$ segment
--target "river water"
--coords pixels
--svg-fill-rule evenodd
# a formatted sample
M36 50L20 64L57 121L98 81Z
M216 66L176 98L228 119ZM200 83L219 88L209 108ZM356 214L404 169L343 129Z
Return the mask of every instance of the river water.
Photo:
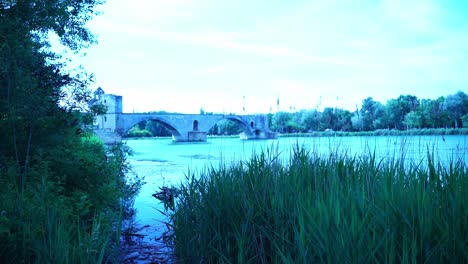
M428 150L435 153L436 157L445 163L451 160L461 160L466 163L468 158L468 136L394 136L388 137L380 136L378 137L329 137L311 138L301 137L281 138L274 140L241 140L237 138L208 138L207 143L173 143L170 138L160 138L133 140L127 140L126 144L133 149L134 154L128 158L135 173L144 177L145 184L136 198L134 205L137 211L136 216L136 224L149 227L144 230L146 241L150 241L161 234L164 229L164 216L157 210L164 210L163 205L151 195L158 191L160 186L176 186L184 181L189 170L199 172L208 166L217 166L222 162L234 162L247 159L254 153L264 150L269 150L280 155L285 161L289 157L291 147L298 144L318 153L326 155L333 151L344 152L351 155L359 155L374 152L378 158L401 157L403 153L406 160L420 161L425 158Z

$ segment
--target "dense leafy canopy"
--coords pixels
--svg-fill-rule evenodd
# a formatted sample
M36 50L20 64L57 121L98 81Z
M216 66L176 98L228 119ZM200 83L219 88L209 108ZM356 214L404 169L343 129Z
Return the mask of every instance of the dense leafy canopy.
M86 73L77 71L74 76L69 73L59 55L51 52L49 34L56 34L64 45L75 51L92 43L94 37L84 25L95 13L95 7L103 1L97 0L0 0L0 131L2 138L0 145L0 260L20 263L40 262L55 263L94 263L102 261L105 256L109 256L109 236L112 232L123 201L137 191L139 184L131 185L126 175L125 151L120 147L106 149L99 141L94 139L86 127L87 123L92 122L92 113L83 113L90 98L87 86L90 80ZM103 112L98 106L90 111Z

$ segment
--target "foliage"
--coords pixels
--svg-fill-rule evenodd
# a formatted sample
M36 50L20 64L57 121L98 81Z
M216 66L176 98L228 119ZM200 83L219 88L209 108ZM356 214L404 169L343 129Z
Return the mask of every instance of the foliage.
M442 97L437 98L439 99L434 100L426 99L422 99L421 102L419 111L421 112L422 117L423 127L430 128L445 127L448 122L448 115L443 109L443 104L446 98Z
M468 95L460 91L459 92L453 95L451 95L447 96L444 102L443 106L449 117L451 122L455 125L455 128L459 128L458 127L460 123L460 118L464 115L468 113Z
M301 122L307 131L315 131L319 130L320 124L321 114L319 111L315 110L310 110L308 111L303 111L302 114Z
M403 159L377 160L374 154L353 157L337 152L324 156L296 147L289 162L282 162L275 153L266 151L254 156L251 160L209 169L198 176L190 174L187 182L179 188L179 196L173 217L175 252L180 262L191 263L395 263L466 263L468 259L468 244L466 238L468 231L468 169L462 160L454 160L446 166L436 162L429 150L426 161L408 164Z
M403 124L407 126L407 128L420 128L422 124L422 119L421 115L417 112L415 111L411 111L410 113L406 114L404 120L403 119Z
M85 126L92 123L93 116L105 112L105 107L97 105L85 113L87 101L91 98L87 86L92 79L84 72L78 72L73 75L66 71L66 66L59 56L50 50L49 35L56 34L64 45L75 52L95 41L84 24L95 14L94 7L102 2L98 0L37 1L29 0L20 1L0 0L0 132L2 136L0 147L0 244L0 262L5 263L96 263L108 261L115 256L111 248L117 246L119 238L114 236L124 207L131 204L131 200L141 185L141 180L127 178L128 166L125 159L127 151L124 146L117 146L111 149L105 147L91 135Z
M153 135L151 132L145 129L141 130L138 126L134 126L133 128L129 130L125 136L128 137L152 137Z
M273 130L280 132L291 132L291 127L288 127L288 123L291 124L290 122L292 119L292 114L287 112L276 112L273 117L271 127L272 125Z
M395 99L388 100L385 105L369 97L363 100L361 108L353 112L337 108L326 108L321 112L317 110L302 110L298 112L285 112L281 111L270 115L270 128L275 131L282 133L305 133L315 131L333 130L336 131L372 131L380 129L393 129L402 130L416 128L457 128L462 126L462 117L468 113L468 95L460 91L455 94L444 97L440 97L434 100L428 99L419 100L416 96L410 95L402 95Z
M149 131L150 132L152 136L167 137L171 136L172 135L170 131L165 127L161 124L156 121L152 120L147 120L145 126L145 130Z
M462 123L463 128L468 128L468 114L465 114L465 115L461 117Z
M375 102L372 97L371 97L364 99L362 103L362 109L361 107L360 113L362 117L362 129L366 131L372 130L376 129L374 127L374 121L376 118L376 114L378 107L378 102Z
M208 133L208 134L213 135L238 135L244 131L244 128L240 125L234 121L227 119L223 119L213 126Z
M125 136L128 137L151 137L155 136L164 137L168 137L172 135L171 133L165 126L154 120L147 120L141 122L137 124L128 131Z

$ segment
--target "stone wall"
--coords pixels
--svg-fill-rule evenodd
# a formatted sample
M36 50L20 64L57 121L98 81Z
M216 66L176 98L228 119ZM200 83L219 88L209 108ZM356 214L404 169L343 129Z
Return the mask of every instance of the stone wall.
M109 130L96 129L98 130L94 130L95 134L102 140L104 144L109 145L117 144L122 142L122 140L121 136L114 132L108 131Z
M188 141L191 142L206 142L207 140L207 133L205 132L197 132L191 131L193 132L188 132Z

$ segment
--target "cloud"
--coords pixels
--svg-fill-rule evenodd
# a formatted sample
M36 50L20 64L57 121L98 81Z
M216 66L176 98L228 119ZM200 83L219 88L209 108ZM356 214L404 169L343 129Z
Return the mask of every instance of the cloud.
M238 33L234 32L219 32L215 31L203 32L173 32L153 30L148 28L137 28L124 25L120 25L105 23L100 23L100 30L110 31L127 36L127 38L132 38L136 40L160 42L160 41L169 42L174 42L208 48L213 48L227 50L229 51L260 56L289 59L297 63L312 63L356 66L365 62L357 60L350 56L313 55L290 48L286 46L271 44L259 44L253 43L248 40L249 34ZM242 41L237 39L243 39Z
M115 1L108 1L100 8L103 10L101 15L91 22L92 25L97 25L103 22L120 22L129 25L142 25L146 26L162 24L176 20L183 20L190 19L192 15L192 11L196 8L192 0L132 0L119 0Z
M438 32L440 29L439 25L442 21L442 13L443 9L435 1L419 0L384 0L381 2L384 19L387 19L389 23L394 24L399 28L403 28L407 30L423 33L431 33Z
M274 104L279 91L285 104L315 107L317 98L322 97L324 103L337 104L336 96L340 96L340 104L353 106L365 97L384 98L399 93L412 93L425 97L427 90L437 94L437 87L458 86L462 88L468 85L468 76L466 72L468 57L468 20L464 14L452 19L455 9L431 0L335 1L304 1L284 2L230 1L226 4L212 0L154 0L124 1L108 1L106 11L93 25L93 30L101 36L101 44L93 54L95 62L90 61L92 68L98 65L105 65L105 69L99 68L97 79L111 78L110 85L131 86L126 93L134 92L144 94L144 90L157 90L156 94L162 94L164 89L183 94L191 89L215 95L222 99L211 103L214 108L219 108L242 95L262 101L257 104L265 109ZM201 106L189 98L194 94L186 94L187 99L179 99L184 104L196 104L191 109L197 109ZM167 100L160 102L168 107L172 104ZM261 93L268 94L271 98L262 98ZM440 90L439 95L446 93Z

